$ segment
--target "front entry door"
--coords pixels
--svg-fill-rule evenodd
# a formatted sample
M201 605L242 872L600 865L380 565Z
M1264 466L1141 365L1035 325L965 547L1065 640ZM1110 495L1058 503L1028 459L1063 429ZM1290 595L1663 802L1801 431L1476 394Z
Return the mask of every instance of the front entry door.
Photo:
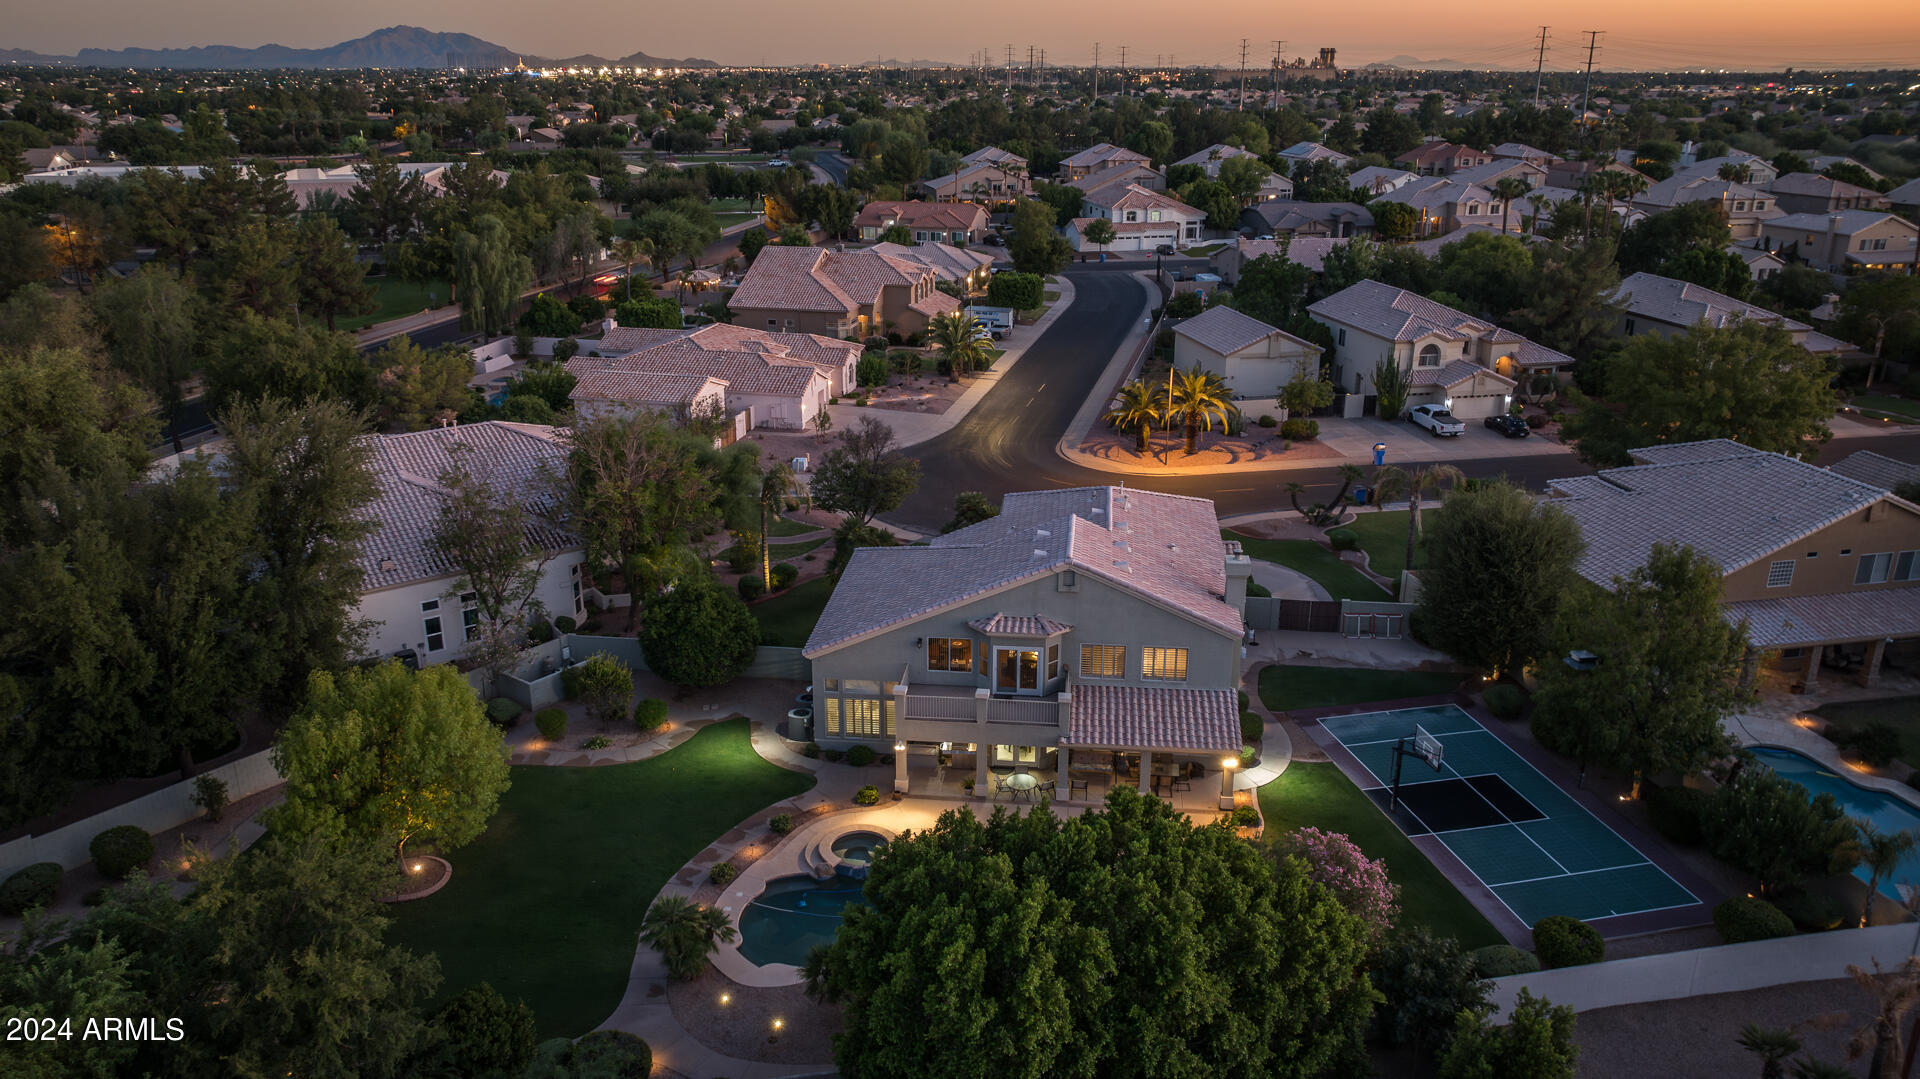
M1035 650L1001 648L995 650L995 693L1039 694L1039 652Z

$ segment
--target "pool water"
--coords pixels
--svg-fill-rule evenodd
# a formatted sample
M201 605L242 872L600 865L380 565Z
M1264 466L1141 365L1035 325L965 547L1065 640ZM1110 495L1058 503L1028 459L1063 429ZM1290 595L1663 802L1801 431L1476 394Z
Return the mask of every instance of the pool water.
M803 966L813 949L831 944L847 907L866 903L861 882L837 876L830 881L818 881L806 876L791 876L770 880L761 894L749 903L740 916L740 953L757 966L780 964Z
M1859 786L1826 766L1795 751L1768 747L1748 747L1751 753L1774 772L1803 786L1813 795L1824 793L1832 795L1842 811L1850 817L1870 821L1883 833L1906 831L1920 832L1920 811L1898 797ZM1898 884L1920 884L1920 849L1906 855L1890 879L1882 882L1879 893L1897 902L1901 901ZM1853 874L1864 882L1872 875L1866 867L1857 867Z
M844 866L855 868L870 867L875 850L885 843L885 839L875 833L861 831L848 833L835 839L830 846L832 853L840 858Z

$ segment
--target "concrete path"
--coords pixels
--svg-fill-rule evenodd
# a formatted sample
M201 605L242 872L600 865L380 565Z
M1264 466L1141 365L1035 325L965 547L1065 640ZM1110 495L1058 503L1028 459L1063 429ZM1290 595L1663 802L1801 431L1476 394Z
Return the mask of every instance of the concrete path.
M1325 588L1300 571L1257 559L1252 561L1252 579L1269 590L1273 597L1282 599L1327 601L1333 598Z

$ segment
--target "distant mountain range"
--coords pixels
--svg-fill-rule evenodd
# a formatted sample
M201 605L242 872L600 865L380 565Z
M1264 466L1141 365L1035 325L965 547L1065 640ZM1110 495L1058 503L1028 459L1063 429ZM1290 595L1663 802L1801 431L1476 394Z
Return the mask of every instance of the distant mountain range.
M1476 64L1446 58L1434 59L1423 59L1407 55L1398 55L1387 61L1367 64L1363 68L1372 69L1392 68L1416 70L1451 71L1482 70L1508 70L1504 65Z
M720 66L711 60L658 58L639 51L614 61L591 55L560 60L527 55L467 34L436 32L408 25L380 29L363 37L322 48L302 49L273 44L253 48L221 45L160 49L83 49L73 57L55 56L19 49L0 49L0 63L149 68L277 69L438 68L444 67L503 68L523 62L530 66L600 66L710 68Z

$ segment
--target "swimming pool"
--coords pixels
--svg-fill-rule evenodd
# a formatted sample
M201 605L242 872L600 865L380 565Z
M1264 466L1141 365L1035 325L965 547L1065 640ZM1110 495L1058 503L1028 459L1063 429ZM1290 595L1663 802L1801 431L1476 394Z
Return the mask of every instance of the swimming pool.
M835 871L841 875L858 879L864 878L871 865L875 851L886 843L886 839L876 833L868 831L847 832L837 838L830 844L830 851L841 860Z
M1898 797L1859 786L1826 766L1795 751L1771 747L1753 746L1747 750L1777 774L1806 787L1810 795L1831 794L1847 816L1869 821L1884 833L1907 831L1920 832L1920 811ZM1902 900L1897 886L1902 883L1920 884L1920 849L1906 855L1890 879L1882 882L1879 892L1897 902ZM1864 867L1856 867L1854 875L1865 882L1872 874Z
M841 923L845 908L865 903L862 882L837 875L823 882L804 875L775 878L742 912L739 925L741 955L757 966L780 964L803 966L813 949L830 944Z

